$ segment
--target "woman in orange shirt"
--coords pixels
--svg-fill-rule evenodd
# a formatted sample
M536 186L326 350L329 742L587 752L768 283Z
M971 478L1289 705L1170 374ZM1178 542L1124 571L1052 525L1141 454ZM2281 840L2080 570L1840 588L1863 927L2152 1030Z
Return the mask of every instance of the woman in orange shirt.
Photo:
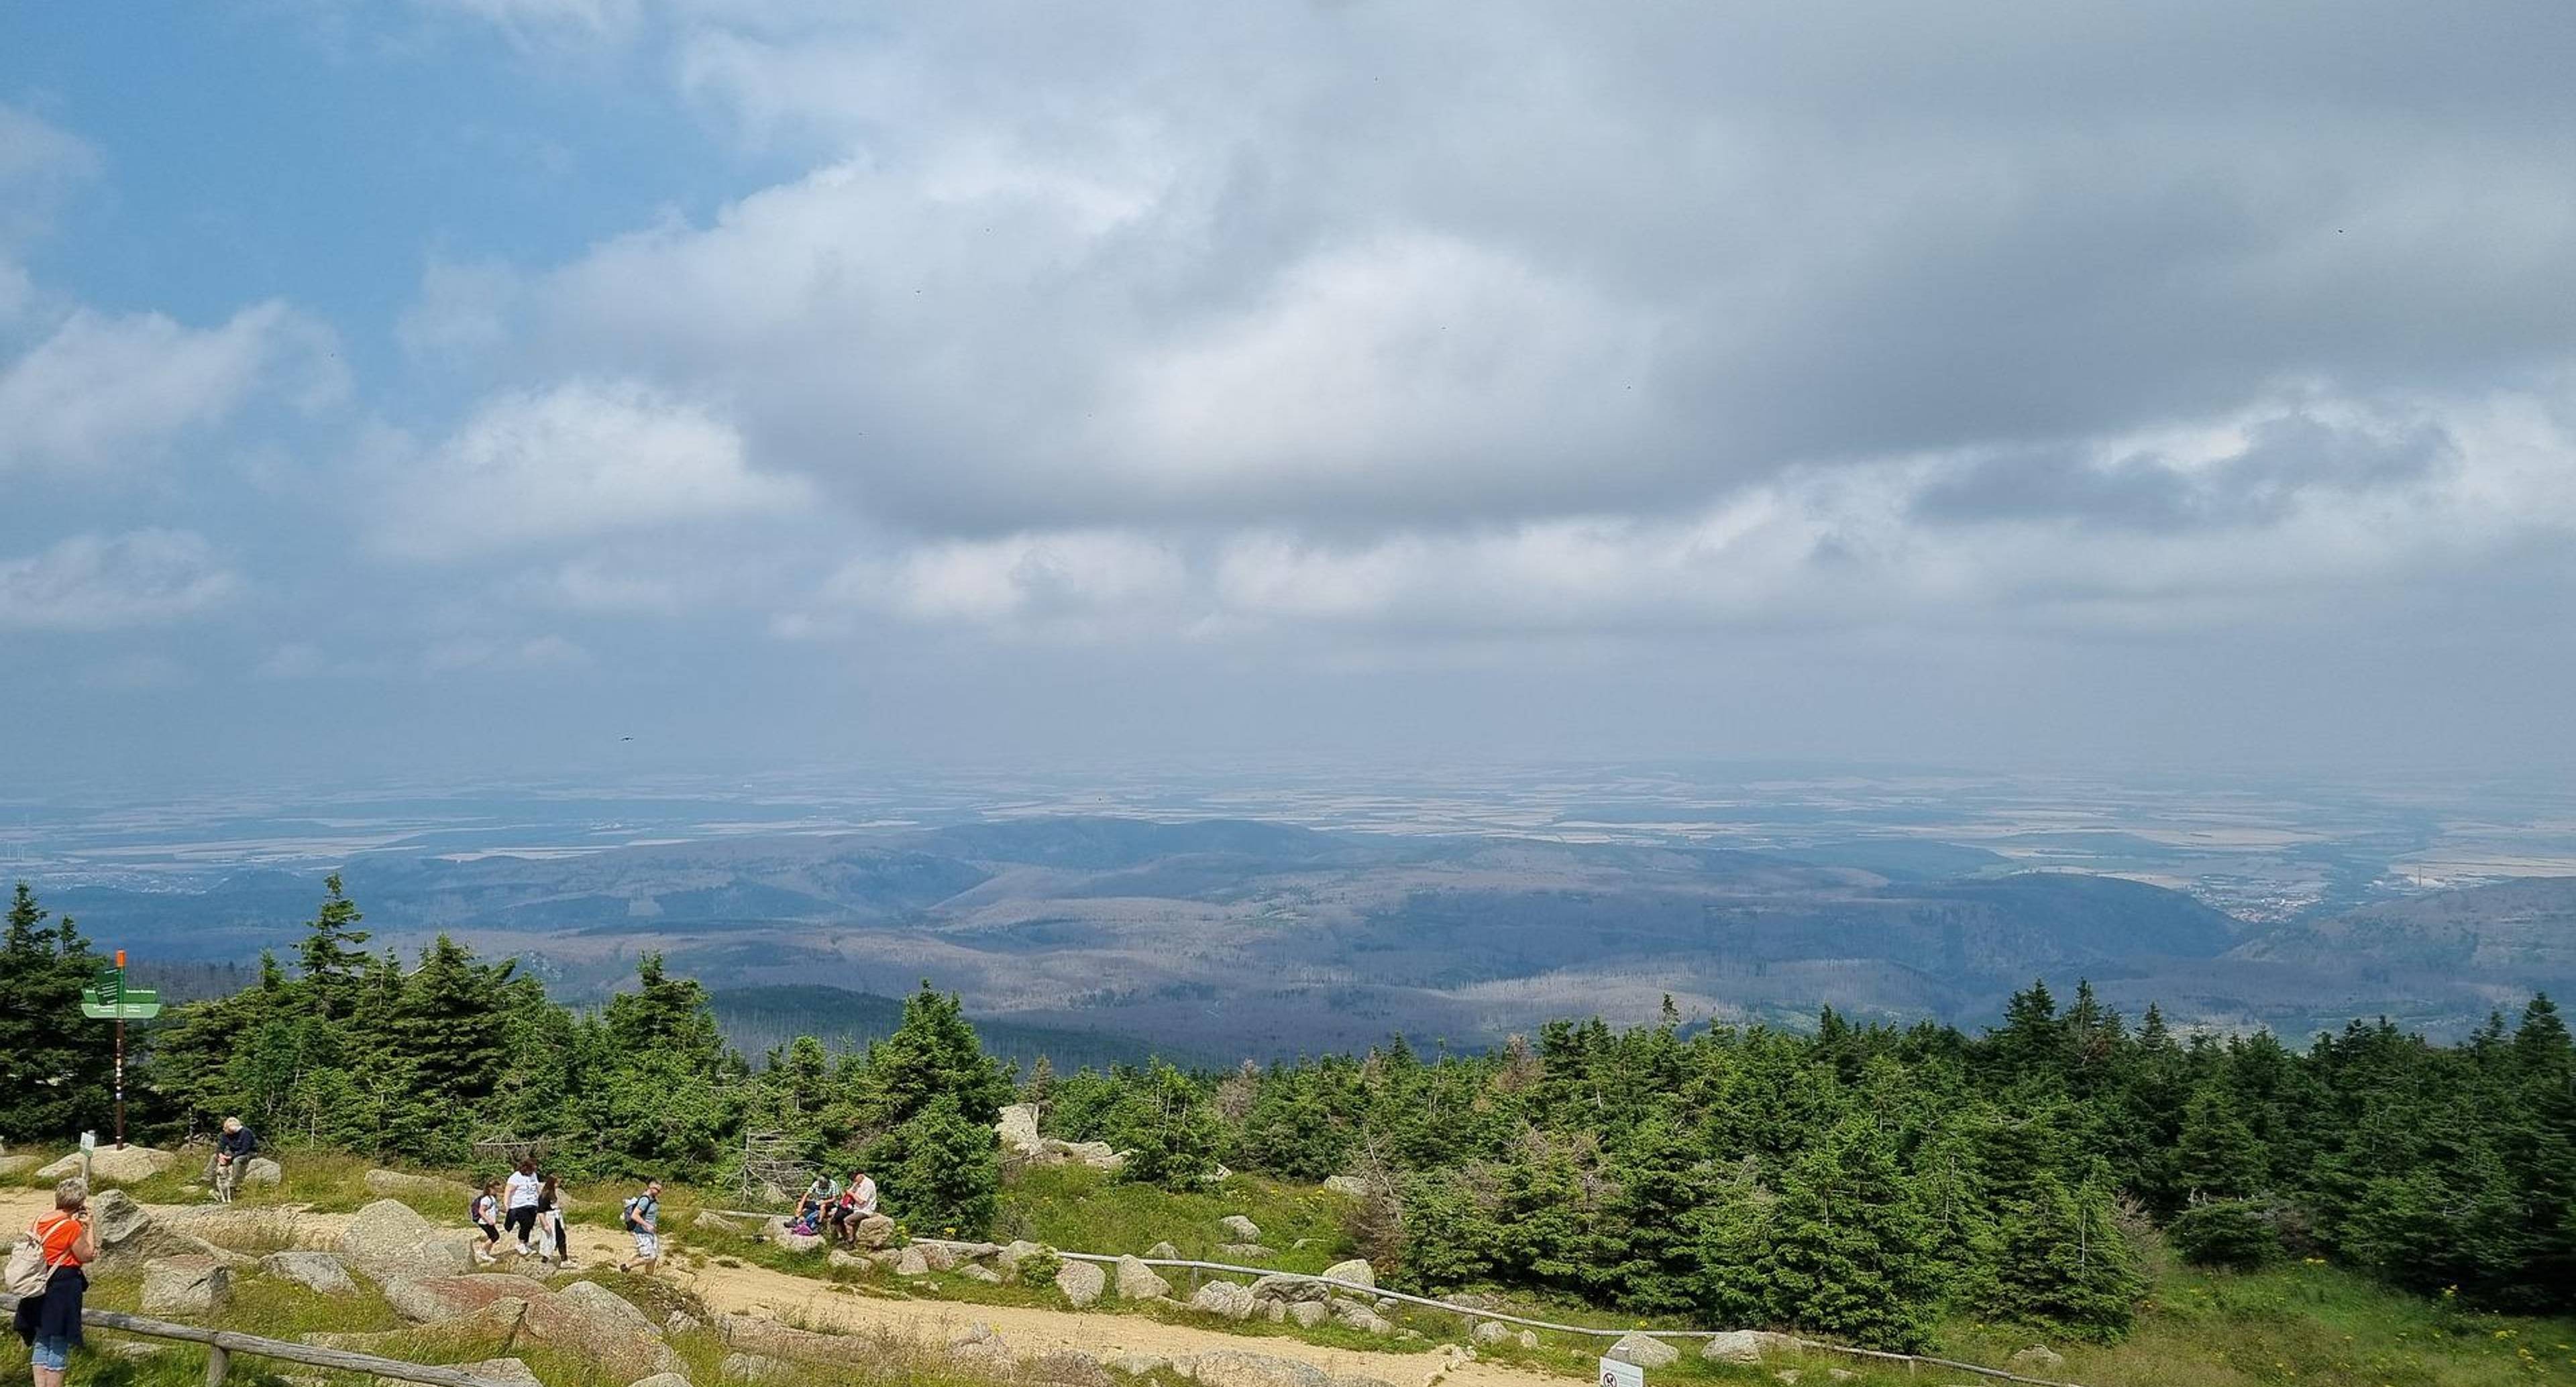
M82 1266L97 1259L98 1251L87 1210L85 1185L77 1179L56 1186L56 1212L38 1221L29 1231L43 1247L46 1264L51 1270L44 1292L21 1300L14 1316L14 1329L29 1346L32 1355L34 1387L62 1387L70 1347L81 1343L82 1300L88 1283Z

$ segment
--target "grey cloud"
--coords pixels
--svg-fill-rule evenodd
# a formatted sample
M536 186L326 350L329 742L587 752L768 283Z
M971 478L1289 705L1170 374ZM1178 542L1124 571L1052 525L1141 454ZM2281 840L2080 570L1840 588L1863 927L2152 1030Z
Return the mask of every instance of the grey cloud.
M2247 429L2247 445L2233 456L2188 467L2152 453L2131 453L2097 465L2062 449L2015 449L1977 460L1942 476L1915 495L1911 512L1918 518L1948 524L2008 520L2061 520L2109 528L2152 530L2277 523L2305 492L2360 493L2416 482L2456 456L2454 441L2437 423L2419 423L2393 431L2340 427L2297 413L2258 422Z
M2161 5L2115 14L2030 4L1928 12L1918 7L1493 7L1467 27L1438 12L1369 4L1227 15L1181 5L1027 14L1004 26L971 6L896 8L855 30L826 9L783 4L690 11L678 42L691 93L744 116L750 136L812 150L826 172L753 196L702 227L667 227L603 247L537 289L522 357L542 369L629 372L736 399L761 457L823 476L877 516L943 533L1161 518L1416 523L1662 508L1725 493L1792 464L1971 448L2009 452L2236 410L2312 381L2363 394L2458 387L2576 357L2576 172L2550 134L2576 120L2571 84L2531 54L2576 41L2576 11L2532 3L2469 24L2394 7ZM1211 425L1159 434L1136 396L1138 373L1302 331L1317 344L1171 377ZM1335 271L1392 244L1458 248L1376 288L1376 314L1329 313ZM1297 387L1328 376L1339 346L1369 361L1357 393ZM1340 409L1367 427L1318 429Z

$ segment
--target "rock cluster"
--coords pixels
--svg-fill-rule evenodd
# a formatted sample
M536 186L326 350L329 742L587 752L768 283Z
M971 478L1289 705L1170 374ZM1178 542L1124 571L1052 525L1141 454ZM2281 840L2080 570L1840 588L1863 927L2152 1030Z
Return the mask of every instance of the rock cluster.
M1005 1158L1025 1165L1048 1166L1077 1164L1105 1172L1122 1169L1126 1159L1104 1142L1070 1142L1040 1134L1036 1106L1023 1104L1001 1108L996 1128Z

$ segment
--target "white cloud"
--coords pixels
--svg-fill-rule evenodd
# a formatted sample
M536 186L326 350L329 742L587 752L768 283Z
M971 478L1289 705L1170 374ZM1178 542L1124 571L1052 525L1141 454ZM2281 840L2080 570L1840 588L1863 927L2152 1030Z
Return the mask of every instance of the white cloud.
M32 349L0 368L0 474L16 469L89 472L127 470L228 419L263 388L279 388L303 408L316 409L340 397L346 377L331 357L329 330L275 301L242 310L217 329L192 329L158 313L111 315L78 309Z
M99 162L95 151L85 142L21 108L0 101L0 250L49 231L55 204L68 188L95 175Z
M188 531L146 529L110 536L87 534L70 537L35 555L0 562L0 629L96 631L169 622L213 608L240 592L241 578L222 565L206 538Z
M400 460L375 537L384 551L408 558L445 559L618 532L792 510L808 498L802 480L753 470L738 432L714 414L632 383L573 382L541 392L511 392L484 401L450 439L425 454Z

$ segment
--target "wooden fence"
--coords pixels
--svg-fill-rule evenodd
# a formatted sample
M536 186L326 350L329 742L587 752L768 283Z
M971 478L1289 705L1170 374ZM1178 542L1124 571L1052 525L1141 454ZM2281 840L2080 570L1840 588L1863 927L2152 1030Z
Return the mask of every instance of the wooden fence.
M221 1387L228 1373L231 1356L236 1353L322 1368L359 1372L437 1387L524 1387L523 1383L506 1383L478 1377L454 1368L420 1364L368 1354L319 1347L240 1333L169 1322L116 1312L84 1308L83 1326L202 1345L208 1348L207 1387ZM19 1297L0 1292L0 1309L14 1311Z

